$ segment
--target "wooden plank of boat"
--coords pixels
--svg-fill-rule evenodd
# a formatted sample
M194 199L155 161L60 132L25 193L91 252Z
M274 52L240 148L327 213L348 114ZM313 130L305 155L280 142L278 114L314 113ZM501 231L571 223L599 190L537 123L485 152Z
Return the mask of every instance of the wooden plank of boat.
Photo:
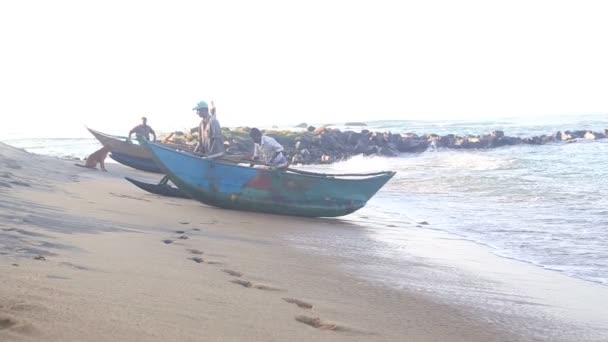
M171 186L167 184L156 184L148 183L140 181L127 177L125 179L139 188L145 191L155 194L163 196L179 198L191 199L189 196L177 188Z
M363 207L372 196L387 182L394 176L395 172L387 171L369 174L330 175L290 170L271 170L228 164L214 158L202 158L170 149L154 143L142 143L151 153L156 162L166 170L170 178L183 192L205 204L224 208L287 215L314 217L334 217L349 214Z

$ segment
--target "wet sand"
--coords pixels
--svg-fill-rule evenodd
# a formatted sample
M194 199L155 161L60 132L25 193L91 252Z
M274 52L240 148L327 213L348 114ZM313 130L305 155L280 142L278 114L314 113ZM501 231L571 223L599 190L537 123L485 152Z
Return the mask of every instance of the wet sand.
M503 264L489 260L484 250L468 252L471 244L443 241L444 254L433 250L439 238L411 234L412 251L419 250L416 260L386 266L399 269L409 287L397 288L373 280L374 272L367 269L369 262L340 256L338 245L335 255L294 247L289 238L303 234L322 236L324 229L346 234L360 234L367 229L347 221L302 219L231 211L207 207L195 201L165 198L145 193L124 180L124 176L153 181L161 177L131 170L115 164L107 165L109 173L79 168L69 162L30 154L0 144L0 332L1 341L173 341L464 341L599 340L604 337L595 325L587 327L573 319L567 331L559 332L567 326L552 318L522 315L520 306L544 306L542 290L578 292L586 286L559 277L551 278L512 261ZM527 305L507 300L520 282L541 291L526 294ZM578 317L605 312L591 306L580 306L584 312L566 311ZM487 312L476 302L505 306L511 310ZM592 287L590 296L604 301L605 291ZM450 284L446 275L458 275L458 287L440 286ZM494 283L500 292L479 291L488 282ZM460 295L465 299L458 301L445 298ZM466 299L472 292L477 302ZM494 275L483 277L489 268Z

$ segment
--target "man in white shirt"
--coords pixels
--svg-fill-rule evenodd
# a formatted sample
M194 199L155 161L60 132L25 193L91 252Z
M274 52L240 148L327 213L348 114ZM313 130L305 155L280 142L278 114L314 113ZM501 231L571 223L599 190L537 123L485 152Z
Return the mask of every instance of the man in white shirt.
M283 153L283 147L273 138L262 134L260 130L256 128L251 128L250 135L255 144L253 158L255 160L259 160L272 167L279 168L284 168L288 166L288 162Z

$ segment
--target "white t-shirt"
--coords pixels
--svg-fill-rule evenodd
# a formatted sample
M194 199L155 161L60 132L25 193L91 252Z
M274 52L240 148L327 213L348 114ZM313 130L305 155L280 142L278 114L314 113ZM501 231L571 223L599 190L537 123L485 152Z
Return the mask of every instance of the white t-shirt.
M278 160L272 160L273 156L278 152L283 152L283 148L274 138L264 135L261 139L261 144L255 144L254 151L254 158L259 157L263 162L268 164L272 164L276 163L280 159L284 159L284 156L281 155L276 158Z

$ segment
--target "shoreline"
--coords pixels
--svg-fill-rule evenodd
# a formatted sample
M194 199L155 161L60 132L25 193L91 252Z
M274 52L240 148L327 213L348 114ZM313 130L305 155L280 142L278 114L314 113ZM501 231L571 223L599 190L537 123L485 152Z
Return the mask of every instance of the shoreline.
M605 332L573 321L569 334L559 330L564 326L541 315L525 317L527 308L556 310L555 317L564 319L603 312L592 306L608 292L529 265L501 258L467 241L448 240L451 236L406 225L396 229L410 229L403 258L362 258L338 243L373 237L373 227L330 219L303 219L237 212L206 207L194 201L168 199L146 194L124 182L120 176L129 175L150 180L158 178L113 164L109 174L72 167L69 162L29 154L0 145L2 156L0 171L10 173L8 180L22 183L0 188L5 198L0 204L6 214L0 216L0 235L5 241L8 235L15 250L0 256L3 278L0 290L0 335L17 340L99 339L199 340L202 332L211 339L238 340L395 340L483 341L544 340L599 340ZM378 267L400 270L409 287L391 288L369 278L378 277ZM304 241L313 247L333 238L340 248L327 255L306 247ZM562 305L542 296L545 291L561 294ZM289 297L314 306L309 309L282 300ZM511 311L493 312L483 305L507 306ZM462 302L446 300L445 296L468 294ZM577 293L584 295L586 307L574 305ZM521 284L539 290L521 294ZM32 260L45 250L44 260ZM526 296L518 304L516 294ZM472 306L470 299L481 299Z

